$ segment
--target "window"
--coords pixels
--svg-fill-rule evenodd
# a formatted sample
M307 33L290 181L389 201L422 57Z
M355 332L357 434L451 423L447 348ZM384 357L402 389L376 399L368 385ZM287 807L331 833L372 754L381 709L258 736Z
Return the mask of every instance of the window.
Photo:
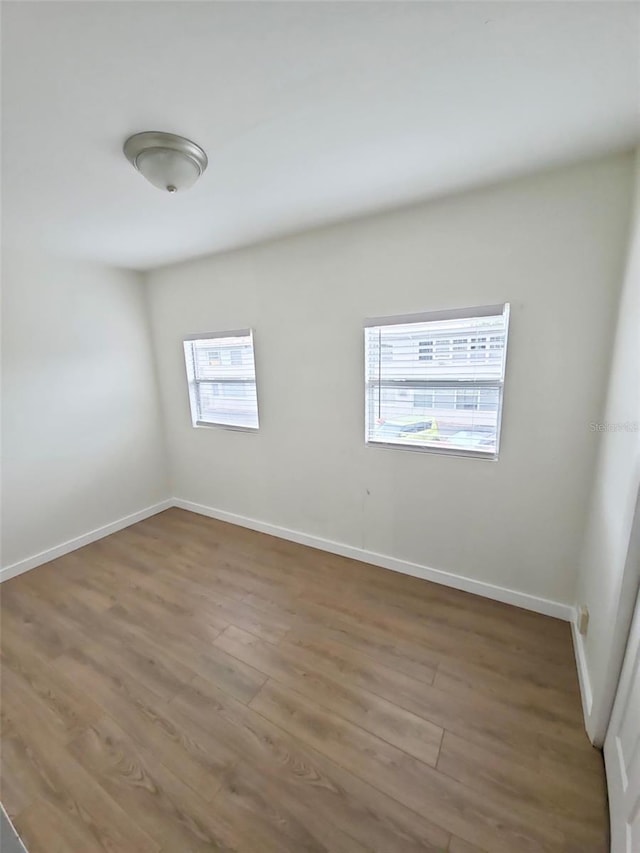
M383 361L393 361L393 351L391 346L383 344L381 348L380 356Z
M468 359L468 342L466 338L461 338L459 339L453 339L452 344L452 356L453 360L466 362Z
M198 335L184 341L184 350L190 399L192 422L194 426L216 425L242 429L258 429L259 425L253 342L252 330L245 330L206 335Z
M416 390L413 395L413 405L414 409L430 409L435 407L435 390L419 391Z
M375 319L367 322L365 330L365 353L366 443L374 445L388 445L497 459L498 451L506 355L509 306L505 304L471 309L434 312L430 314Z
M479 389L469 388L465 388L456 390L456 394L455 405L456 409L471 410L477 410L479 407Z
M481 360L485 360L487 354L486 349L487 351L486 343L487 339L485 335L484 337L472 337L470 345L470 358L476 361Z
M418 350L419 354L419 360L428 361L433 360L433 340L425 340L419 342L419 346Z

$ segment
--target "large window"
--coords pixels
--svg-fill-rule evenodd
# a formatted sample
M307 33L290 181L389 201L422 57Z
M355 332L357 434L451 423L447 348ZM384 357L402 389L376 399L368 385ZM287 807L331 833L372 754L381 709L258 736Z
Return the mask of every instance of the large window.
M435 312L428 314L375 319L368 322L365 329L366 414L366 443L497 458L498 452L506 353L509 307L505 304L472 309Z
M259 425L253 341L251 329L207 335L199 335L183 341L191 407L192 422L194 426L215 425L243 429L258 429Z

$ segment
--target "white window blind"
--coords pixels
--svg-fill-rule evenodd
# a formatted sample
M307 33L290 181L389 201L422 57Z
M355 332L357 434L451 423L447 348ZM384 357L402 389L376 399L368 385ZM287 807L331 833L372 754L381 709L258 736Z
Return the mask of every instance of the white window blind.
M242 429L258 429L259 425L253 337L251 329L238 331L193 336L183 342L191 408L193 426L216 425Z
M374 319L367 322L365 330L366 443L388 445L495 458L498 454L507 340L509 304L461 310L435 312L428 314Z

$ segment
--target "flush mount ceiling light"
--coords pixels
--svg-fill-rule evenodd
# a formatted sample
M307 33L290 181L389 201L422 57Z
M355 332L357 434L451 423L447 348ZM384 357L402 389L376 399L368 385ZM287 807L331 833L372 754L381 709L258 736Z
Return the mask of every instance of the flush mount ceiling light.
M126 157L139 172L152 184L162 190L172 193L187 189L194 184L207 167L208 159L203 149L192 141L174 134L154 131L138 133L128 138L124 144L123 150Z

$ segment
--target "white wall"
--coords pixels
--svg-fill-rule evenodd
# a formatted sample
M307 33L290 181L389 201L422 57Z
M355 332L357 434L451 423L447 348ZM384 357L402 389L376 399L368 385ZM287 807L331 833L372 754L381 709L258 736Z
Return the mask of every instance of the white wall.
M167 498L167 486L163 439L144 291L139 274L47 257L5 252L3 257L2 476L3 566L8 566Z
M413 562L561 602L574 602L577 565L597 437L588 427L601 413L629 216L632 157L618 156L419 206L152 272L147 281L167 433L172 491L176 497ZM363 444L363 318L511 301L512 311L500 461L493 462L368 447ZM254 327L261 429L258 434L191 427L181 339L190 333Z
M611 707L614 689L622 662L625 642L640 579L640 561L637 550L630 550L634 513L638 514L637 525L640 533L640 510L638 506L640 483L640 348L640 150L636 162L635 214L630 242L627 268L620 302L606 403L596 420L615 429L597 433L598 457L580 567L577 601L589 607L591 619L584 645L587 685L593 696L593 705L587 719L589 734L598 742L602 742Z

